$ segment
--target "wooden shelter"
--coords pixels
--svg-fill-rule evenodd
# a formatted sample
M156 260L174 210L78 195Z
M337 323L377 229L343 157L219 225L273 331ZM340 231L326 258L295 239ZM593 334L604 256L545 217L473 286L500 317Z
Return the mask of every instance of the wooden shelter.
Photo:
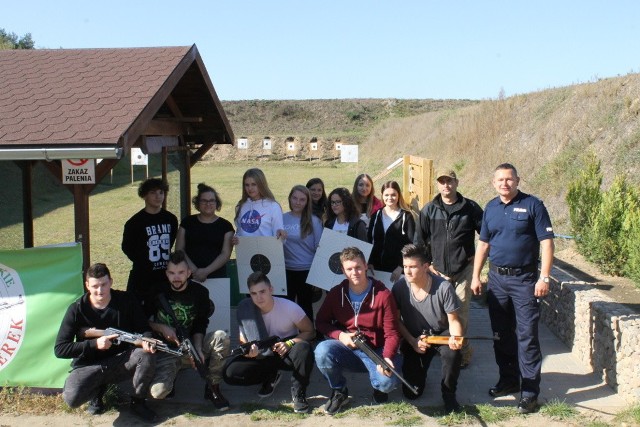
M184 154L185 167L181 169L180 190L181 207L188 212L190 204L190 168L215 144L233 144L234 138L231 128L197 49L195 45L184 47L31 50L0 50L0 160L14 161L22 169L24 246L33 247L32 169L35 162L42 162L55 177L62 182L61 159L105 159L95 166L95 183L64 184L74 197L75 241L82 242L85 268L89 265L90 244L89 227L89 194L131 147L140 147L145 152L163 153L163 177L167 172L167 151L177 150Z

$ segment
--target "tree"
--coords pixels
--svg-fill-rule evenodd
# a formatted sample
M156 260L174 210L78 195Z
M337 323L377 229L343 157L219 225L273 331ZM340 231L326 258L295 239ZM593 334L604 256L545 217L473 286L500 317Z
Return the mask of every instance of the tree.
M34 49L34 42L32 38L31 33L27 33L21 37L14 33L9 33L2 28L0 28L0 50L15 49Z

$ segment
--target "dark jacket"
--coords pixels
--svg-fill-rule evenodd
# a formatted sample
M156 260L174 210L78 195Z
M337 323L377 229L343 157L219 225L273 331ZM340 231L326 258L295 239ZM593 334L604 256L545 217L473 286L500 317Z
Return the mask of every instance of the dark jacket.
M456 193L460 202L455 204L450 215L444 207L440 193L420 211L419 221L414 240L415 244L424 244L427 250L428 259L438 271L450 277L462 271L471 260L475 253L475 232L480 232L483 212L480 206L472 200L465 198L460 193Z
M132 347L129 343L124 343L113 345L107 350L97 350L97 338L84 338L83 329L88 328L104 329L111 327L127 332L136 333L141 333L146 336L151 336L150 326L144 316L141 308L134 296L125 292L111 289L111 300L105 309L101 310L92 309L88 292L70 305L62 321L54 347L54 352L57 358L73 358L72 367L74 368L96 364L102 360L115 355Z
M354 217L350 219L347 234L348 236L356 238L363 241L367 242L367 228L365 222L359 217ZM324 227L332 229L335 223L336 219L334 218L333 220L329 220L325 222Z
M405 245L413 242L415 227L415 221L412 214L406 210L402 210L398 216L389 226L385 233L383 222L383 213L384 209L379 209L372 217L369 225L368 234L368 241L373 244L368 264L372 264L376 270L391 272L398 267L403 265L401 250Z

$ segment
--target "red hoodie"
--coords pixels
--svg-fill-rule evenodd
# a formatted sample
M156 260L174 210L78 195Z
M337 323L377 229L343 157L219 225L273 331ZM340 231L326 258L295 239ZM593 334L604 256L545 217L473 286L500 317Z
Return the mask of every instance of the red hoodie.
M356 316L349 298L349 292L348 279L344 280L330 290L316 316L316 327L319 332L337 340L341 332L356 332L358 329L367 336L371 344L375 348L383 347L383 357L391 359L397 353L401 338L397 325L398 311L395 301L391 293L382 282L370 278L373 282L373 286L363 300L358 316Z

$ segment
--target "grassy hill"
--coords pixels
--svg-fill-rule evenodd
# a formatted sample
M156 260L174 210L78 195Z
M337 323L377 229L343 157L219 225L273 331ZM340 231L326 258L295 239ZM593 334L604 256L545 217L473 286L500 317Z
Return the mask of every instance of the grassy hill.
M626 76L601 80L596 82L548 90L496 100L484 101L464 108L428 113L419 116L388 120L379 124L361 145L360 152L373 172L404 154L412 154L434 159L434 166L451 166L459 172L462 191L482 204L495 195L489 182L495 166L503 162L513 163L519 171L523 191L539 195L549 207L557 233L569 234L568 213L564 201L569 184L582 168L585 154L591 151L601 160L605 178L603 185L608 187L616 174L625 173L634 185L640 184L640 74L631 74Z

